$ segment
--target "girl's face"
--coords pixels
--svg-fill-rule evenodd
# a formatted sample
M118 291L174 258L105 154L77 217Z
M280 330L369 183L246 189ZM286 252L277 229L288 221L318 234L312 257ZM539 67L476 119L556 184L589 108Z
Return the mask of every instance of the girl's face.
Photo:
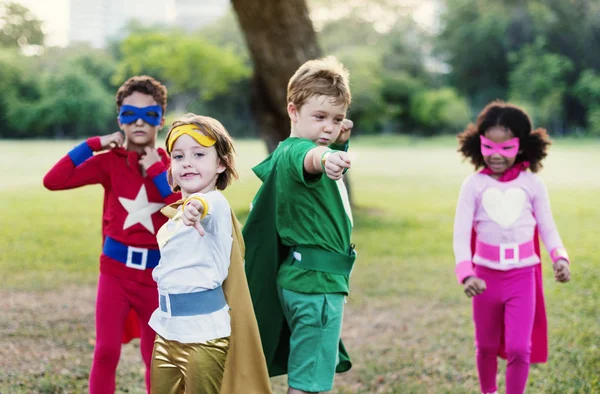
M519 141L508 128L500 126L493 126L484 132L481 142L481 149L485 164L494 174L500 176L511 167L514 165L519 148Z
M191 194L200 192L205 193L214 190L218 177L225 169L219 158L214 145L209 147L202 146L193 138L189 135L185 134L175 140L171 154L171 169L173 180L181 189L183 198L187 198Z

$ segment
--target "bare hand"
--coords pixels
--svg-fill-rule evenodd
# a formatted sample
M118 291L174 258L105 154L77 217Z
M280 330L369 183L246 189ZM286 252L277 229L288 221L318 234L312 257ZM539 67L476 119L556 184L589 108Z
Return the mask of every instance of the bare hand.
M103 149L107 149L109 148L111 149L123 146L124 141L124 137L122 133L119 131L116 132L108 135L102 136L100 138L100 142Z
M162 160L158 152L155 148L145 147L145 153L141 158L138 163L146 170L147 170L154 164Z
M562 259L558 259L553 265L555 277L555 280L561 283L565 283L569 281L570 279L570 271L569 264L566 260Z
M486 285L485 281L481 279L474 276L471 276L464 281L463 285L465 294L470 298L482 293L486 290Z
M205 236L205 231L203 227L200 222L200 219L204 208L203 204L199 201L192 198L186 205L183 209L182 218L184 225L191 226L195 227L198 232L201 236Z
M335 151L327 156L324 167L325 167L325 172L328 177L333 180L338 180L342 178L344 170L351 168L351 163L350 158L347 152L339 151Z
M353 122L352 121L348 119L344 119L342 122L340 133L334 143L339 145L343 145L344 144L349 140L353 126Z

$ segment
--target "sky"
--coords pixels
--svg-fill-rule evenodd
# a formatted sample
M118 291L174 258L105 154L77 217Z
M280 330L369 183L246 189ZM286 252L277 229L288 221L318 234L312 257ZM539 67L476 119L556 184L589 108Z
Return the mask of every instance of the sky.
M29 8L37 17L43 21L43 29L46 36L46 44L52 46L67 46L69 38L69 0L17 0L15 1ZM421 3L413 16L417 22L428 27L434 18L435 7L428 1L419 1L416 3ZM414 1L407 1L407 3L414 3Z
M43 21L43 30L46 35L46 44L53 46L64 46L68 44L69 10L69 0L17 0L16 2L25 6L31 10L39 19Z

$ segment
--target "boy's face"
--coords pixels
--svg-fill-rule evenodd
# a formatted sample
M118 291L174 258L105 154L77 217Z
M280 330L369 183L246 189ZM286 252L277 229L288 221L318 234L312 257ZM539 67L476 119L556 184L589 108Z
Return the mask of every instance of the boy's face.
M336 104L332 98L327 96L313 96L304 103L299 110L293 103L288 103L288 111L292 124L292 136L311 140L321 146L326 146L334 142L337 138L340 132L342 124L346 114L347 106L343 104Z
M156 137L159 130L164 124L164 117L159 113L155 114L160 117L160 121L158 125L152 125L140 118L131 123L123 123L118 119L120 128L125 132L128 144L132 144L138 146L153 146L156 140ZM127 105L139 108L142 108L159 105L151 95L138 92L133 92L132 94L123 99L122 108Z

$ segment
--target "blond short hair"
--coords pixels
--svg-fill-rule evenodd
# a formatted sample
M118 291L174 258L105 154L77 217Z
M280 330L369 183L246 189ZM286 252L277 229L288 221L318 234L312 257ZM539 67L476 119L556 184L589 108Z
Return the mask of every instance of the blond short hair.
M167 134L165 141L165 145L167 145L167 153L171 153L168 147L168 141L173 130L178 126L190 124L197 126L202 133L216 140L215 147L218 157L223 165L225 166L225 170L217 177L216 188L223 191L234 179L238 179L238 174L235 168L235 150L231 136L223 125L216 119L206 116L197 115L190 112L181 118L173 122ZM177 191L181 190L179 186L174 183L170 167L167 174L169 183L173 191Z
M299 109L309 99L315 96L326 96L331 98L336 105L342 105L349 106L351 102L351 94L349 84L349 71L333 56L329 56L324 58L311 60L304 63L294 74L289 81L287 91L287 102L292 103Z

